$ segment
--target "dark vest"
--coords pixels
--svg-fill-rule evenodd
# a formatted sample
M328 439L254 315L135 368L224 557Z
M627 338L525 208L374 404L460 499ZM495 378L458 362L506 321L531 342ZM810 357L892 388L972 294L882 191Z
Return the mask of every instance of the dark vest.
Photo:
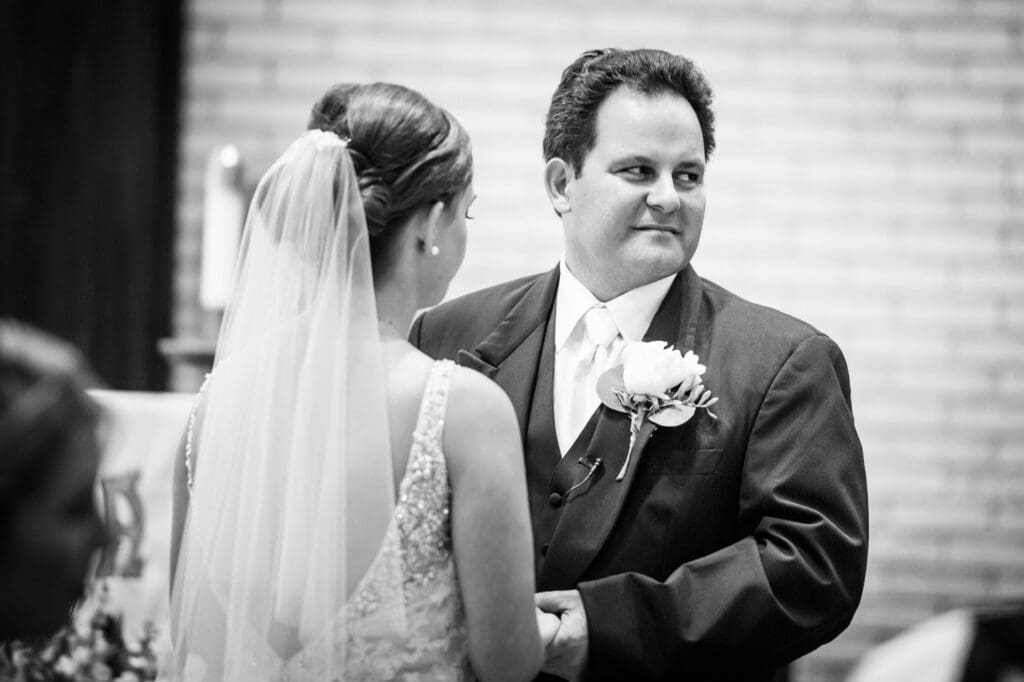
M545 555L565 504L571 503L573 496L585 490L590 463L582 460L597 425L597 410L581 432L568 453L561 457L554 424L553 399L555 306L553 304L546 326L526 431L524 452L529 504L532 523L537 590L570 589L574 585L544 585L540 581ZM571 489L582 481L582 486Z

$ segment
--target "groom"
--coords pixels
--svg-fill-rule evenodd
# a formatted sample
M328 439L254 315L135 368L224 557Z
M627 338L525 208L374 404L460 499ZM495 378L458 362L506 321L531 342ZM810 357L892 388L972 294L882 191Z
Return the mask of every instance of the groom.
M849 624L861 596L867 552L867 498L862 453L851 414L848 372L841 351L826 335L792 317L746 301L697 275L690 263L699 242L705 209L704 170L714 143L710 88L691 61L656 50L598 50L584 53L566 69L551 101L544 142L546 190L564 228L565 255L555 269L464 296L423 314L412 327L411 340L431 356L451 358L492 378L509 394L521 424L535 548L538 607L560 616L560 627L547 649L544 671L564 678L596 680L687 679L768 680L775 669L832 639ZM659 340L699 355L705 385L718 399L715 420L703 409L683 425L640 436L620 482L630 439L630 416L601 406L594 387L598 375L621 362L622 347L637 340Z

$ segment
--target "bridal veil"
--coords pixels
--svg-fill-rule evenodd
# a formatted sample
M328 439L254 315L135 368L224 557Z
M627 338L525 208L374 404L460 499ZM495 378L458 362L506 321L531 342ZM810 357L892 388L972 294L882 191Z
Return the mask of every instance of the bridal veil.
M312 129L295 141L261 179L247 217L232 297L218 341L215 366L202 397L192 441L195 457L188 514L171 598L175 679L276 680L314 642L329 638L334 644L315 649L330 658L320 671L342 679L346 656L345 605L373 562L393 562L383 569L397 592L378 627L388 636L401 636L404 620L401 599L402 574L397 555L379 551L395 504L387 418L383 357L378 332L366 223L354 170L345 142L332 133Z

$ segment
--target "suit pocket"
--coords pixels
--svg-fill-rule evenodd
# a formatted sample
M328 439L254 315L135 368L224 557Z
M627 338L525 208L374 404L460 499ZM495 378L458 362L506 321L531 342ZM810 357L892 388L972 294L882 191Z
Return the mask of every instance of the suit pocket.
M715 475L718 471L722 456L722 449L700 449L666 448L656 452L646 453L651 455L649 462L650 468L660 475L671 477L708 476Z

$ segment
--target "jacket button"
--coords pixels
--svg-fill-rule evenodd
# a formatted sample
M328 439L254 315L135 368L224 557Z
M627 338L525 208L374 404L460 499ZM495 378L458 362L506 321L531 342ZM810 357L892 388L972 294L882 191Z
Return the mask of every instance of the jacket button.
M549 502L552 507L557 508L562 505L563 497L560 493L552 493L549 497Z
M541 554L542 556L546 556L546 554L550 546L550 543L546 543L542 545L541 550Z

